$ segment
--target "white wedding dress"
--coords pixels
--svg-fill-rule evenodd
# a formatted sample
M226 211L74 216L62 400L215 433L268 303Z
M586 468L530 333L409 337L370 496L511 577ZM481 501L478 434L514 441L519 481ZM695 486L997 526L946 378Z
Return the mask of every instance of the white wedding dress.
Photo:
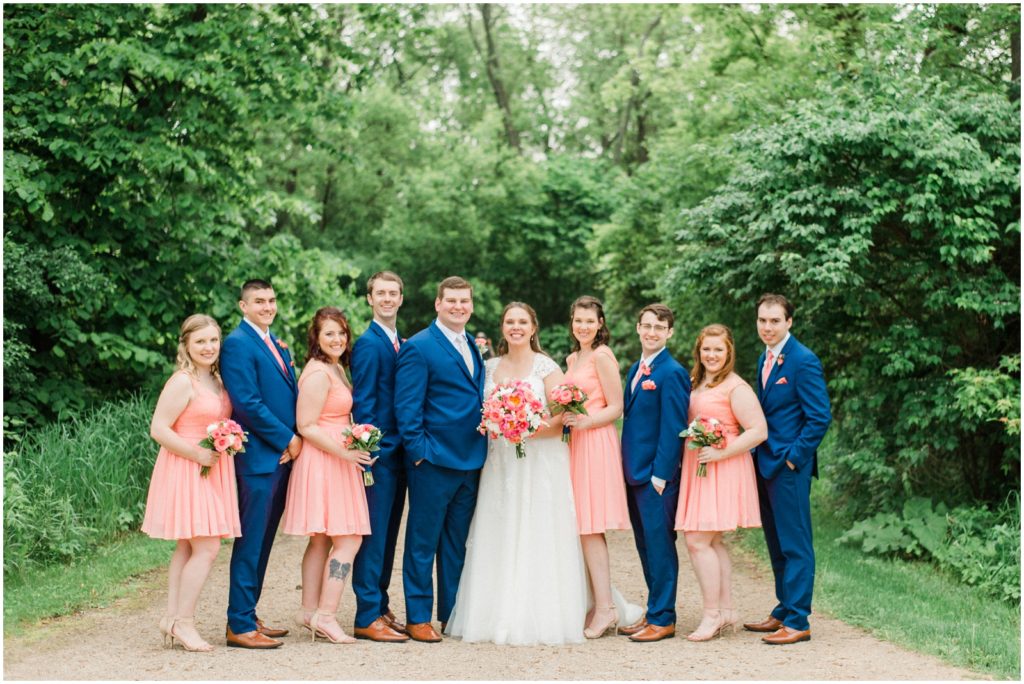
M569 467L569 447L557 436L526 440L526 457L517 459L515 447L502 439L489 440L487 459L481 474L476 508L469 532L466 557L455 606L447 626L448 633L465 641L515 645L583 643L583 631L588 599L586 573L580 544ZM544 377L559 367L544 354L535 354L532 373L525 379L539 398L545 401ZM494 374L500 358L486 361L485 397L495 388Z

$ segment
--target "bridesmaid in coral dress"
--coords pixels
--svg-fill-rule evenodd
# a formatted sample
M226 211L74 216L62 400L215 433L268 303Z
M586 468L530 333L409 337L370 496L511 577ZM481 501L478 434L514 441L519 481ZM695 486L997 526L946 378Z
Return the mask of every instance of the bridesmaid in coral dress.
M767 423L753 389L734 372L735 350L731 330L724 325L714 324L706 327L699 333L694 349L694 366L688 420L692 421L699 417L719 419L726 435L724 445L691 450L688 439L684 450L680 493L675 529L684 531L689 555L702 592L703 616L699 627L686 637L691 641L707 641L738 622L731 595L731 560L722 540L722 533L742 527L761 527L761 521L754 467L750 451L767 438ZM698 466L706 463L706 476L697 476Z
M344 371L351 358L351 334L349 325L341 310L326 306L316 312L308 332L308 361L298 382L297 425L304 444L291 472L283 520L285 534L308 536L309 540L302 562L302 612L296 616L296 624L310 630L314 641L318 635L333 643L351 643L356 641L342 630L335 615L363 535L371 534L369 516L362 471L372 460L367 452L346 449L342 446L343 432L351 424L352 392Z
M219 375L221 332L217 323L208 316L197 314L187 318L181 326L177 354L177 370L167 381L158 399L150 427L151 437L161 446L151 478L142 530L151 537L178 541L168 569L168 613L160 620L160 629L172 647L176 638L188 651L210 651L213 647L200 636L194 625L194 612L198 598L219 550L221 538L237 537L241 534L233 459L218 459L217 452L198 446L207 435L206 428L210 423L231 418L232 407ZM211 467L207 477L200 476L202 466Z
M598 638L617 625L618 617L612 597L608 549L604 533L610 529L630 529L622 468L620 445L615 425L623 410L623 396L618 363L608 345L610 334L600 300L590 296L581 296L571 306L571 327L574 351L567 359L565 382L578 385L587 395L587 415L564 414L563 423L570 427L570 471L583 552L594 595L594 608L587 617L584 635L588 638Z

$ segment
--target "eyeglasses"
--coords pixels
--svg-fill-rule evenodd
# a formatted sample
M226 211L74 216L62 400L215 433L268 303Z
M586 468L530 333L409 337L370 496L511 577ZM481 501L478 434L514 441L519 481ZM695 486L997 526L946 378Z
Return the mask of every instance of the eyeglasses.
M669 326L661 324L639 324L639 329L645 332L657 331L658 332L664 332L668 330Z

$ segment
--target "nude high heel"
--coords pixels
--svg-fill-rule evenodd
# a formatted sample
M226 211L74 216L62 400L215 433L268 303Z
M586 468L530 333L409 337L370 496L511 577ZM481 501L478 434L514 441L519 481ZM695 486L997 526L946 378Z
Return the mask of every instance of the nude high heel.
M697 629L685 637L692 642L706 642L716 637L720 637L724 626L722 613L720 610L710 611L705 611L705 618L709 617L709 614L716 614L712 617L716 622L715 626L708 632L704 633L700 633L700 629L704 624L704 618L701 622Z
M320 628L320 618L334 618L334 613L316 610L310 619L309 626L311 633L311 641L315 642L316 638L319 636L334 644L340 644L355 643L356 640L342 631L342 636L336 639Z
M302 609L295 614L294 619L296 626L312 631L310 624L311 619L315 611L309 611Z
M610 632L614 634L618 624L617 608L613 605L607 608L612 612L612 618L604 625L598 629L584 628L584 636L588 639L595 639L603 637Z
M194 628L194 618L191 616L180 616L171 619L168 629L168 633L171 641L171 647L173 648L175 638L181 644L184 650L191 652L209 652L215 649L213 646L200 638L200 643L189 643L180 636L180 634L175 633L175 627L181 625L190 626Z

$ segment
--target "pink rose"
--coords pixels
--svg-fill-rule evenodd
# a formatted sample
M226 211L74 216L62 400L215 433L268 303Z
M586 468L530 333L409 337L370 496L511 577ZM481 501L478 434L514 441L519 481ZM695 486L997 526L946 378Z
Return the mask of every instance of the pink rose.
M219 452L224 452L232 446L233 441L230 436L223 435L215 437L214 442L214 449Z
M236 450L240 450L243 444L242 439L240 435L235 435L233 439L232 448Z
M568 404L572 401L573 397L572 392L567 388L561 388L557 394L556 401L560 404L564 405Z

